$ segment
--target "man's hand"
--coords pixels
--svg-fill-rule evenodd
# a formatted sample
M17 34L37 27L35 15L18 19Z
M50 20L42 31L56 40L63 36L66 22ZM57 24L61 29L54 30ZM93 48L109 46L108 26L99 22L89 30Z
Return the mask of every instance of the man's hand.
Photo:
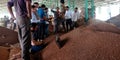
M28 14L27 15L28 18L31 19L31 0L26 0L26 6Z
M7 8L8 8L10 14L12 19L16 20L15 16L14 16L12 8L13 6L13 2L9 1L8 4Z
M16 20L16 18L14 16L10 17L14 20Z
M30 14L27 14L27 16L30 20L32 18Z

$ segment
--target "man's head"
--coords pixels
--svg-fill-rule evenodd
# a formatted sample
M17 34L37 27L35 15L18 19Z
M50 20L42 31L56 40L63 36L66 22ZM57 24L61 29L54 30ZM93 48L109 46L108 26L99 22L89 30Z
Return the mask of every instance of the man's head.
M48 12L48 8L46 6L45 11L46 12Z
M33 5L31 7L31 11L34 12L38 9L35 8L37 7Z
M43 9L47 8L46 7L46 5L42 4L41 7Z
M56 7L56 10L59 11L59 7Z
M69 10L69 6L66 6L66 10Z
M39 3L38 2L34 2L33 6L34 5L37 9L39 7Z
M76 13L78 10L77 6L74 10Z

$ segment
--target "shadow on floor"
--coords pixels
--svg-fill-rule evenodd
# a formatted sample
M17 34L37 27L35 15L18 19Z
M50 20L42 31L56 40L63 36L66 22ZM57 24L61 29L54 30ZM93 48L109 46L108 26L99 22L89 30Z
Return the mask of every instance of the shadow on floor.
M69 38L64 38L66 39L60 40L60 44L61 48L65 46L65 45L69 40Z

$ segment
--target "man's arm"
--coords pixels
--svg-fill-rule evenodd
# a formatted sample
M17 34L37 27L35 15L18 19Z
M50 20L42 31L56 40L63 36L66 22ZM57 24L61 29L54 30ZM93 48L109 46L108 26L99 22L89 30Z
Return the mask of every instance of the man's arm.
M11 18L15 19L15 16L14 16L12 8L14 4L12 3L14 2L10 1L7 3L7 7L11 16Z
M47 20L44 10L43 13L43 20Z
M28 16L31 20L31 0L26 0L26 6L28 14Z
M54 4L51 8L51 12L55 13L54 9L53 11L54 8Z
M71 19L73 15L73 13L74 12L70 11Z
M51 11L51 12L55 13L56 11L55 12L52 8Z
M38 15L37 10L35 13L34 11L35 17L36 15L37 20L41 20L40 19Z

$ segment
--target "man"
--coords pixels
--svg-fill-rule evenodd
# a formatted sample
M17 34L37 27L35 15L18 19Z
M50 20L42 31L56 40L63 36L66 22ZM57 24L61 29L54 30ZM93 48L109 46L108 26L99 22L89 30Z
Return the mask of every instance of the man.
M43 41L45 34L45 22L46 18L45 13L44 11L46 6L43 4L42 4L40 8L39 7L37 12L40 19L39 28L39 32L38 33L40 34L39 37L40 35L39 40L42 41Z
M65 2L64 0L60 0L60 1L63 5Z
M10 21L9 22L9 17L5 16L4 15L5 27L7 27L7 26Z
M51 11L54 13L54 25L55 23L54 28L54 33L57 34L58 33L60 22L61 24L60 18L60 14L59 7L56 7L56 11L54 11L52 7Z
M33 5L32 4L31 9L32 13L31 24L32 37L32 40L36 40L37 42L38 38L38 31L37 33L38 27L38 23L40 22L39 19L38 20L36 14L37 8Z
M16 28L16 24L15 24L13 19L11 17L10 19L10 23L11 27L10 28L11 30L15 30Z
M39 8L39 3L38 2L34 2L34 4L33 5L37 8Z
M37 11L39 7L39 3L38 2L34 2L34 4L33 4L36 8L37 9L35 13L35 14L37 18L38 21L40 19L38 15Z
M61 14L59 10L59 7L56 7L56 11L54 11L52 7L51 11L54 13L54 25L55 23L54 27L54 31L56 39L56 44L57 44L59 48L61 48L59 35L59 30L60 26L59 28L61 21L62 23L61 18Z
M38 21L40 19L38 15L37 11L39 7L39 3L38 2L34 2L34 4L33 4L37 10L36 9L36 13L35 11L34 13L37 18Z
M12 7L14 6L15 7L16 17L17 24L18 28L18 35L21 48L22 52L22 59L25 60L30 60L30 57L29 50L31 46L31 38L30 29L30 25L31 11L31 0L9 0L8 3L8 9L10 14L13 19L15 19L15 17L13 13Z
M70 11L68 6L66 6L65 18L66 20L66 26L67 32L70 30L72 30L72 12ZM69 27L70 27L70 28L69 29Z
M66 8L64 4L65 3L64 0L61 0L61 9L62 19L62 23L64 31L65 33L66 31L65 22L66 24L65 18L65 14Z
M77 22L78 20L79 18L80 20L80 14L77 7L74 9L74 10L72 18L73 24L73 28L79 27L78 26Z
M45 8L44 12L45 12L46 19L45 24L45 34L47 38L49 34L49 21L48 12L48 8Z

